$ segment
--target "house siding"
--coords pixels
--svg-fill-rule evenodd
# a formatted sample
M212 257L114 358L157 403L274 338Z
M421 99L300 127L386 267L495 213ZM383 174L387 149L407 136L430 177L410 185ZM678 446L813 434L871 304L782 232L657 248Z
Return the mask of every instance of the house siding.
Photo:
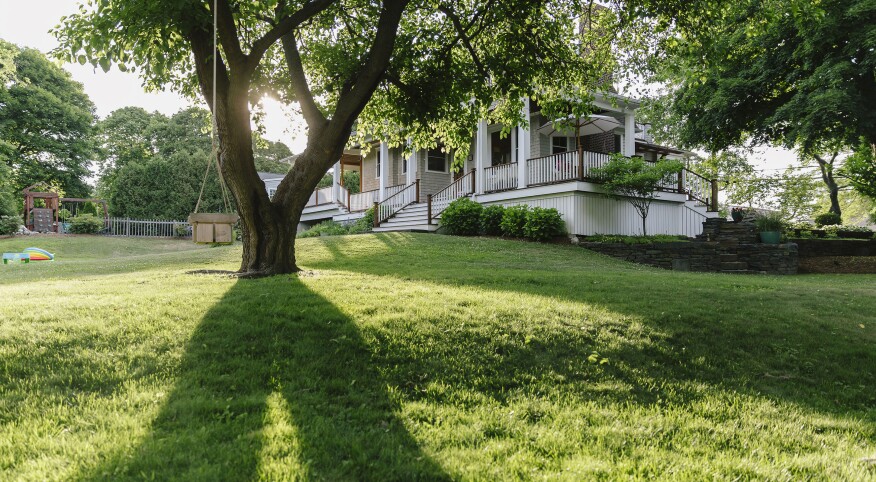
M496 205L510 206L524 204L532 207L553 208L560 212L570 234L589 236L599 234L642 235L641 220L637 211L626 201L613 199L596 193L569 192L535 197L485 203L485 205ZM705 219L705 209L697 210L691 208L683 203L655 200L652 204L647 220L648 235L661 234L695 236L702 232L702 223Z
M426 172L426 150L417 151L418 175L420 182L420 193L424 197L429 194L434 194L443 189L450 184L452 178L450 173Z

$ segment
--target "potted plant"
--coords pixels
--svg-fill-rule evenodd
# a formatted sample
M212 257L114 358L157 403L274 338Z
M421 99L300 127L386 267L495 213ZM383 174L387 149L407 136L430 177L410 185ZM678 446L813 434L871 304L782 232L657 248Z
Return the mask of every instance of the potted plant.
M755 219L755 224L756 228L760 234L761 242L768 244L779 244L781 239L781 233L783 226L783 221L780 213L776 212L759 213Z
M746 210L745 208L739 207L733 207L731 210L731 216L734 222L741 222L744 217Z

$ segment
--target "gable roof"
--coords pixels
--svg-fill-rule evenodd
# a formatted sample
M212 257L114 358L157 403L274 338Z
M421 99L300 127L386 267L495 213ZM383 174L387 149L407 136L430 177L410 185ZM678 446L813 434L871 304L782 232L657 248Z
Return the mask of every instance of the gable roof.
M274 173L266 172L257 172L258 176L262 181L275 180L282 180L285 176L285 174Z

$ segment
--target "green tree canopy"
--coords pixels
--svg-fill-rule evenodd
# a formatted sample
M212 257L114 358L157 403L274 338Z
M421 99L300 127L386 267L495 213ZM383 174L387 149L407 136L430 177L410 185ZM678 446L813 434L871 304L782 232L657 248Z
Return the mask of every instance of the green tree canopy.
M868 145L864 139L852 155L847 158L844 165L843 174L850 182L856 191L876 201L876 146Z
M34 49L18 47L0 39L0 161L12 168L13 189L18 191L39 181L59 185L69 196L84 196L90 191L84 180L89 174L88 166L94 152L93 129L95 119L94 106L79 83L73 81L68 73L51 62L41 53Z
M546 115L583 111L597 90L605 90L613 64L612 50L616 25L629 17L618 13L628 11L637 16L652 13L666 18L687 16L701 3L648 0L613 2L615 8L596 8L594 1L532 0L492 0L488 2L392 0L275 0L263 2L184 0L91 0L77 13L64 19L55 33L62 44L57 56L69 61L90 62L108 70L114 62L124 71L134 67L151 88L171 87L191 95L200 94L211 105L216 98L214 113L219 136L223 175L236 200L241 219L243 246L242 272L261 275L295 271L294 230L312 190L348 144L355 123L358 138L380 138L397 147L410 141L413 148L442 144L456 153L457 162L466 157L477 121L483 117L510 126L525 121L520 108L525 97L535 97ZM297 102L308 126L308 143L271 200L260 186L252 146L250 104L269 92L286 103ZM213 18L217 19L219 49L213 48Z
M748 144L780 144L797 150L804 161L816 162L832 202L831 211L841 215L838 195L843 186L838 177L841 152L855 148L862 137L868 145L876 144L876 17L876 5L870 0L744 0L733 2L716 2L710 14L702 18L704 28L665 38L662 44L665 50L653 58L654 80L666 82L668 93L649 106L650 118L657 124L654 130L686 148L703 148L711 152Z

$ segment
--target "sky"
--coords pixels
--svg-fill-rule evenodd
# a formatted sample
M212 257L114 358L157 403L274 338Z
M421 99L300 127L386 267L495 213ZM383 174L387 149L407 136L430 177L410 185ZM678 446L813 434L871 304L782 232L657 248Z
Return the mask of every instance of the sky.
M85 91L95 105L98 117L103 118L116 109L127 106L139 106L151 111L157 111L169 115L192 105L207 107L204 101L187 99L171 91L145 92L136 73L123 73L115 66L107 73L90 65L64 64L63 68L72 74L73 79L83 84ZM79 1L74 0L0 0L0 38L24 47L31 47L47 53L59 44L49 30L58 24L61 17L76 12ZM268 98L263 101L266 115L264 119L265 137L271 140L284 142L295 152L302 151L306 143L303 133L302 122L296 118L291 108L285 107L278 101Z
M123 73L115 66L107 73L90 65L64 64L63 68L72 74L73 79L83 84L85 91L96 105L98 117L103 118L116 109L127 106L139 106L151 111L156 110L164 114L169 115L194 104L206 107L202 100L186 99L171 91L145 92L136 73ZM78 2L74 0L0 0L0 38L22 46L32 47L46 53L58 46L54 36L47 32L59 23L60 17L75 12ZM284 142L295 152L301 152L306 144L304 122L292 109L275 100L268 98L263 100L265 137L271 140ZM787 150L767 147L757 149L750 159L766 175L771 175L796 162L796 154Z

